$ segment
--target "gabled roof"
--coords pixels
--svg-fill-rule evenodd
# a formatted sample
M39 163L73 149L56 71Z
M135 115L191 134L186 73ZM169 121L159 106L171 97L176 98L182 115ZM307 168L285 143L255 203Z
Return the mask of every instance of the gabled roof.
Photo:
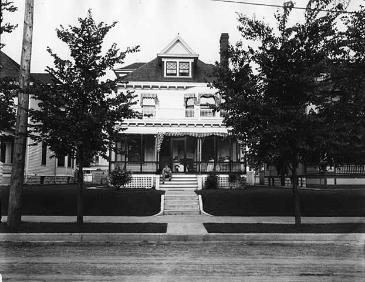
M193 69L193 78L184 78L164 77L163 72L162 65L158 57L145 64L134 71L131 72L121 78L124 81L137 81L160 82L177 82L175 81L184 82L209 82L213 81L214 77L212 76L213 72L214 65L205 63L197 59L195 66ZM117 76L119 71L116 71Z
M179 35L167 45L161 52L156 55L159 57L192 57L197 58L198 56Z
M20 65L3 52L1 50L0 52L0 78L4 78L7 77L15 80L18 81L19 77ZM30 78L31 80L35 82L35 81L47 84L52 83L52 78L50 74L46 73L31 73Z
M117 69L115 69L115 71L130 70L134 70L146 64L146 63L137 62Z
M32 81L37 82L39 82L45 84L49 84L53 83L52 76L51 74L47 73L31 73L31 77Z
M17 63L3 52L1 50L0 53L0 78L8 77L10 78L19 79L19 73L20 67L18 63Z

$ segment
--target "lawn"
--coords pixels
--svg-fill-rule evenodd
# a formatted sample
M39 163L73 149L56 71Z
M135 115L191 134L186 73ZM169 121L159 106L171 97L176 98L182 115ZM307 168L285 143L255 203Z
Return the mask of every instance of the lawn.
M86 187L84 194L84 215L89 216L147 216L155 214L160 211L160 199L163 192L150 189L123 189L116 191L115 189L104 186L98 186L96 187ZM57 215L72 216L76 215L76 208L77 186L73 184L66 185L25 185L23 192L23 215ZM7 215L8 193L8 187L0 188L1 209L3 215Z
M80 225L75 223L38 223L22 222L19 227L18 233L166 233L167 227L167 223L84 223ZM0 226L0 233L10 233L8 226L3 222Z
M301 226L297 227L293 224L257 224L235 223L204 223L205 228L207 229L208 233L365 233L365 224L348 223L322 224L301 224Z
M196 192L202 195L204 210L212 215L229 216L293 216L293 208L292 193L291 189L282 188L251 187L247 189L240 189L226 190L222 189L214 190L201 190ZM318 190L320 189L300 189L301 206L302 216L365 216L365 188L361 189L338 189L334 190L328 189Z

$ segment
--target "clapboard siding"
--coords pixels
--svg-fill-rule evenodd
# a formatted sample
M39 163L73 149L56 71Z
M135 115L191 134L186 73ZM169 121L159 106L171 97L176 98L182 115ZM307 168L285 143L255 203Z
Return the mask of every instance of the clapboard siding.
M37 176L74 176L74 169L69 167L57 167L57 158L50 158L54 153L47 147L47 154L46 165L41 165L42 157L42 144L40 143L35 145L31 145L27 147L28 151L27 153L26 170L26 174L30 176L34 175ZM32 144L33 142L30 138L27 144ZM67 166L67 157L64 165Z

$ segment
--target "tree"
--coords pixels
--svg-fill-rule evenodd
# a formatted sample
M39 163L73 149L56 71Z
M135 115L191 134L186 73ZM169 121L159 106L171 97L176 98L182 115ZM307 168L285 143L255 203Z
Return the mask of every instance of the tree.
M365 6L360 6L359 10L347 15L341 19L342 23L345 27L339 34L336 44L330 45L331 64L329 64L327 75L327 87L321 91L327 92L326 99L317 105L318 113L323 121L324 128L331 129L326 131L328 135L322 147L325 154L322 155L323 162L334 166L348 163L357 164L364 164L365 154L365 49Z
M89 9L87 17L78 19L78 26L60 27L57 31L57 36L69 47L71 59L62 59L48 47L48 51L54 59L54 67L47 67L47 71L53 76L54 81L53 85L39 85L35 97L40 101L38 110L32 110L33 130L38 134L34 137L38 142L44 141L57 156L68 155L75 158L78 165L77 181L78 185L77 208L77 223L83 223L83 167L89 164L93 157L99 153L105 154L108 149L109 142L115 139L118 133L115 126L123 120L137 115L131 108L133 95L129 92L125 93L112 93L116 86L117 80L111 80L101 81L107 69L111 69L118 63L122 63L127 53L138 51L138 47L129 48L122 53L114 43L103 56L102 51L103 41L109 30L115 26L116 22L110 25L95 22Z
M294 3L286 3L283 10L275 15L277 22L277 28L271 27L262 21L239 14L239 30L249 46L245 47L243 42L239 42L229 50L230 68L217 65L217 79L214 84L221 94L224 101L220 107L227 111L225 122L239 138L243 140L249 149L247 161L259 167L265 163L273 165L280 164L281 170L285 171L286 166L291 173L295 221L297 227L301 222L301 217L297 170L300 163L305 163L309 161L317 162L327 153L328 128L324 127L325 119L319 114L320 108L308 111L310 105L324 105L333 95L318 78L329 71L332 60L332 52L338 45L339 33L335 24L340 20L344 5L333 6L335 1L323 1L309 0L307 7L304 23L288 24L288 20ZM321 13L320 9L336 10Z
M13 5L13 1L10 1L6 0L4 1L0 1L0 38L3 33L10 33L17 27L16 23L15 25L10 23L3 23L4 19L3 14L4 16L4 12L8 12L11 13L16 11L17 9L18 8ZM0 39L0 50L4 45Z
M15 82L18 78L9 77L0 69L0 87L0 136L3 131L11 129L15 123L15 111L14 98L17 87ZM4 33L10 33L18 26L10 23L4 23L4 12L12 13L16 11L17 7L14 6L12 1L0 1L0 50L6 45L1 41L1 35ZM0 62L2 61L1 59L2 53L0 52Z
M0 137L4 131L12 129L15 123L15 110L14 99L16 91L18 88L14 82L14 78L5 77L0 79Z

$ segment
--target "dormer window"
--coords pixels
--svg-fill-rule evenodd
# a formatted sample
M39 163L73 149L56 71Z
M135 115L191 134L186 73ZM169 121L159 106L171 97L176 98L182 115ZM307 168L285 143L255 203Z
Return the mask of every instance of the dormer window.
M163 58L164 64L164 76L167 77L175 77L179 78L180 77L187 78L191 78L192 76L192 67L193 59L187 59L189 58L183 59L170 59L165 58L164 60Z
M177 76L177 62L169 61L167 61L166 64L166 76Z
M188 62L179 62L179 76L190 76L190 63Z

